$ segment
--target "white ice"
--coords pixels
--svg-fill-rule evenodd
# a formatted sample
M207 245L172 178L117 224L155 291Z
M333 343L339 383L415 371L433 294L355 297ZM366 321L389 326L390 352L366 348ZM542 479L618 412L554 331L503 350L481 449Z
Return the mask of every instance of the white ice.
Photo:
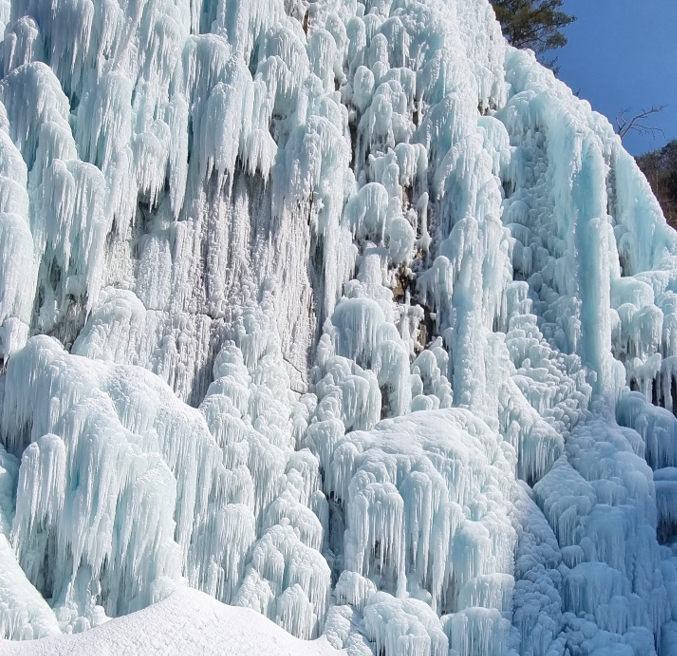
M507 47L487 0L0 0L0 22L4 27L0 73L0 639L45 641L0 644L0 651L146 653L153 641L179 652L214 649L220 641L262 653L330 653L326 643L298 643L256 616L204 598L255 610L299 638L325 640L352 656L606 656L677 654L677 234L668 227L646 181L608 122L527 53ZM166 620L180 611L187 632Z

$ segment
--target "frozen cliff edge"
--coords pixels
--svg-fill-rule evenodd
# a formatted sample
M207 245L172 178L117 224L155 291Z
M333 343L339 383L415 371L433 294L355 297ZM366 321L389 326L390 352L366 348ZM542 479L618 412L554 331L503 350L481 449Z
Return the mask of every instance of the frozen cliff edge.
M608 123L527 54L506 46L487 0L0 0L0 22L5 23L0 82L0 637L16 640L48 637L24 649L90 649L97 635L121 636L155 614L197 618L188 586L230 605L255 609L300 639L322 639L351 656L672 656L677 648L677 233L668 228L645 180ZM195 601L210 616L236 617L236 610ZM81 637L63 638L56 634L81 632L135 612Z

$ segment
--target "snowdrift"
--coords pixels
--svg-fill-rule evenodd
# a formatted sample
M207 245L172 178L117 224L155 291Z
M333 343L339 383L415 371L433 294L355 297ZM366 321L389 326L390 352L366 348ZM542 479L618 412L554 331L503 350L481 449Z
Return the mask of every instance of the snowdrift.
M27 643L0 643L0 654L15 654L59 656L63 654L76 655L96 654L103 656L117 656L121 654L136 656L163 654L170 656L190 654L237 656L244 654L276 654L280 656L340 656L346 653L332 649L324 636L312 642L295 638L262 616L249 609L227 606L200 592L189 588L181 588L162 601L141 611L111 621L90 631L70 636L57 636Z

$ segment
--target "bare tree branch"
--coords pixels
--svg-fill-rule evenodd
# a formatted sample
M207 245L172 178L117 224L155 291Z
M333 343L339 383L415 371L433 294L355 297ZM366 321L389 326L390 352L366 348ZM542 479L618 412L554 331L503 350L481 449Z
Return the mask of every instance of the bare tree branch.
M655 134L659 132L664 135L663 129L648 125L642 121L650 116L661 112L665 109L665 105L660 106L653 106L649 109L643 109L638 114L628 117L627 115L631 108L622 109L620 116L615 119L617 134L623 139L631 130L643 135L650 134L655 137Z

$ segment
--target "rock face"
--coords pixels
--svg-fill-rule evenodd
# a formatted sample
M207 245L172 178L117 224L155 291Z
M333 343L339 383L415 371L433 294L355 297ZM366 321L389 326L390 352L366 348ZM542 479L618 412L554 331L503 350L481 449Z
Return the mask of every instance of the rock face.
M0 107L0 637L23 639L84 630L162 600L185 583L229 604L254 608L299 638L326 637L350 655L421 656L651 656L677 649L677 294L677 234L667 227L649 187L608 123L526 53L508 48L486 0L0 0L0 22L5 22Z

